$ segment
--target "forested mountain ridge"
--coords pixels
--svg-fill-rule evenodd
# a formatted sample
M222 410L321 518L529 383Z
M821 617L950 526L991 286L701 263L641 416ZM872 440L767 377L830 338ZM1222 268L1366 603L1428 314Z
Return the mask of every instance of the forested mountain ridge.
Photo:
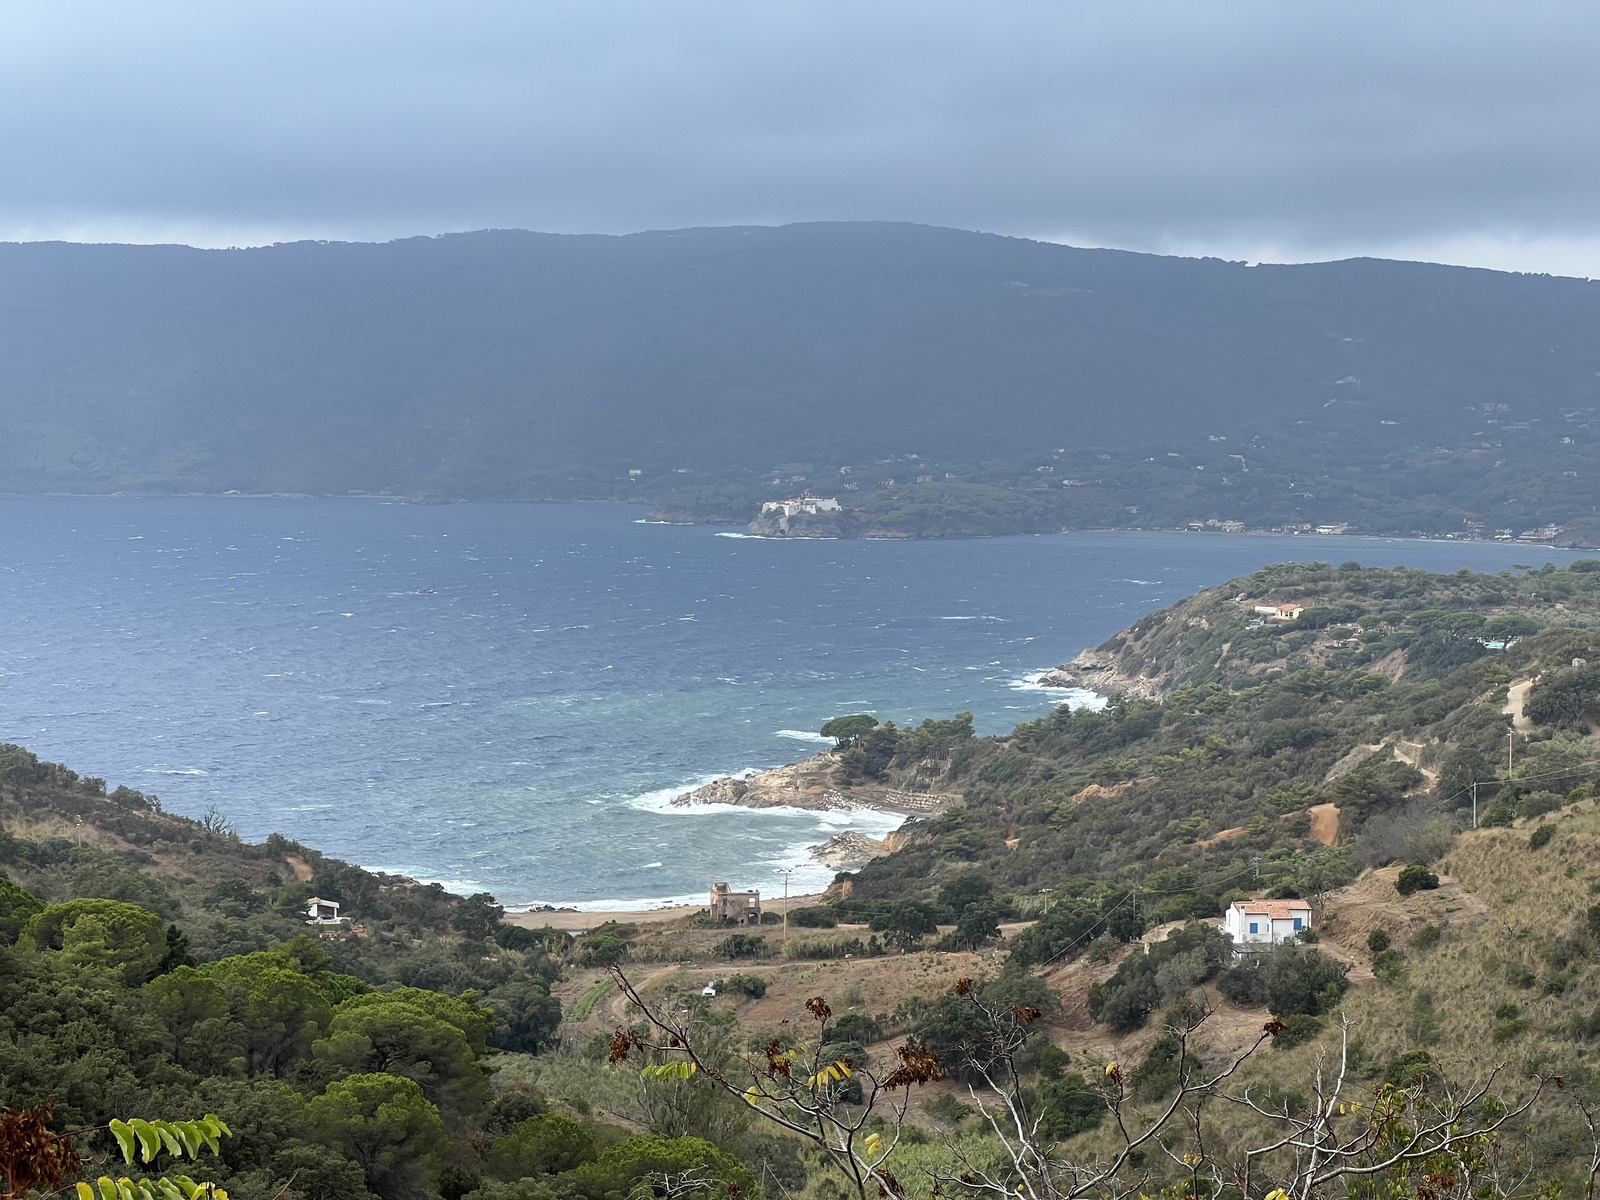
M1348 521L1371 532L1461 531L1463 519L1517 527L1597 516L1581 481L1597 464L1590 434L1600 363L1600 288L1586 281L1374 260L1273 267L1092 250L905 224L821 224L597 237L497 231L371 244L300 243L245 250L46 244L0 245L0 492L373 492L444 499L638 499L685 518L748 521L761 501L807 486L841 494L859 532L937 536L1085 527L1165 527L1208 518L1259 527Z

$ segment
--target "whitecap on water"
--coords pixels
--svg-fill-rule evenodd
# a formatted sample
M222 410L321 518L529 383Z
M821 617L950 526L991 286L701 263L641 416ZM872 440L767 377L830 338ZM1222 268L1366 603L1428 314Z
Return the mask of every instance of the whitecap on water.
M1085 708L1096 710L1103 708L1107 702L1104 696L1090 690L1076 687L1062 688L1043 684L1039 681L1050 672L1046 670L1039 670L1028 674L1019 679L1010 681L1009 686L1012 690L1041 692L1060 697L1063 702L1074 708Z
M812 742L823 744L832 744L834 739L810 731L789 729L780 729L774 732L774 736L787 738L799 741Z

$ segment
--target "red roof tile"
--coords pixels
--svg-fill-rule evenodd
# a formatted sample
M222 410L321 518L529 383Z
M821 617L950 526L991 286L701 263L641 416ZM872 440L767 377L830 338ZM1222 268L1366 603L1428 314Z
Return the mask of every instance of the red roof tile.
M1286 900L1282 901L1235 901L1233 906L1247 915L1266 915L1273 919L1290 919L1294 916L1309 913L1310 907L1308 903L1302 900Z

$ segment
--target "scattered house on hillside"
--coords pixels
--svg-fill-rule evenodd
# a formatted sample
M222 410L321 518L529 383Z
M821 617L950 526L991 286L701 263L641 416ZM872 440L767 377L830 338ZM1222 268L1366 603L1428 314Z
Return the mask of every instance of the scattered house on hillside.
M740 924L759 924L761 914L759 890L740 892L732 891L729 884L724 881L711 884L708 908L711 919L717 922L723 921Z
M1236 951L1246 952L1293 940L1302 929L1309 929L1312 924L1312 912L1308 902L1298 899L1285 900L1239 900L1230 905L1224 919L1224 931L1230 934Z
M1253 611L1274 620L1285 621L1291 621L1297 619L1304 610L1304 605L1297 603L1292 602L1277 605L1267 604L1257 604L1253 606Z
M1552 524L1539 528L1526 530L1517 535L1516 541L1522 543L1548 543L1553 541L1562 531L1561 527Z
M340 906L338 902L312 897L307 902L307 908L306 912L308 923L319 924L336 924L345 919L340 916Z
M816 515L820 513L841 511L841 506L836 498L819 498L806 491L800 497L777 501L766 501L762 507L762 513L778 511L784 519L801 513Z

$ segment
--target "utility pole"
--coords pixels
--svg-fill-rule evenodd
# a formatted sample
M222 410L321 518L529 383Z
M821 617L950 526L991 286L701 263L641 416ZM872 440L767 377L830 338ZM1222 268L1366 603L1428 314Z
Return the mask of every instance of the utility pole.
M1258 854L1252 857L1252 863L1254 875L1254 879L1258 884L1260 879L1261 856Z
M1478 829L1478 783L1475 779L1471 784L1472 806L1472 828Z
M1508 782L1514 777L1513 756L1514 731L1508 731Z
M786 948L787 942L787 921L789 902L789 888L790 876L795 868L777 868L777 872L784 876L784 894L782 936L782 943Z

